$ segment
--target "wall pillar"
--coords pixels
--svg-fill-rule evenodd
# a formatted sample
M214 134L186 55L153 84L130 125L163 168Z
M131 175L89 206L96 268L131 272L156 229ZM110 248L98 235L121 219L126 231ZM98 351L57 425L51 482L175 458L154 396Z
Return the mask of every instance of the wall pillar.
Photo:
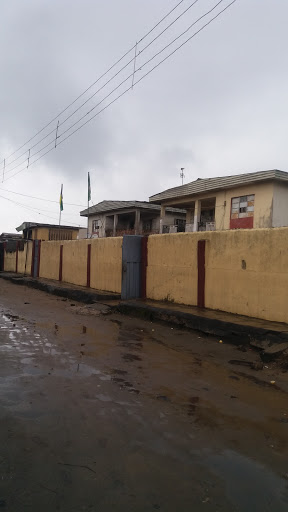
M201 212L201 200L197 200L199 199L195 200L194 218L193 226L193 230L194 232L198 231L198 224L200 220Z
M161 235L163 232L163 227L166 211L166 207L163 205L161 205L160 216L160 229L159 231Z
M135 213L135 226L134 224L135 231L135 235L139 235L140 231L140 210L136 210Z
M116 236L116 233L118 221L118 215L116 214L114 214L113 232L113 236Z
M198 240L197 256L198 278L197 302L197 306L201 308L205 308L205 249L206 241L204 240Z
M38 259L37 274L37 278L39 278L40 269L40 265L41 251L41 240L39 240L38 243Z
M60 250L59 267L59 280L61 283L62 279L63 262L63 245L60 245Z
M20 242L16 241L16 268L15 270L17 274L18 272L18 255L19 247L19 243Z
M91 244L88 244L87 249L87 281L86 286L89 287L90 287L90 283L91 269Z

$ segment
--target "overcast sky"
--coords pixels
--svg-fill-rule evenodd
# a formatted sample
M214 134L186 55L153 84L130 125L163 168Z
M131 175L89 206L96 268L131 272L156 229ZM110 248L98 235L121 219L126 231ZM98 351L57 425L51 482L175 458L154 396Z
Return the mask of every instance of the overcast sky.
M124 200L147 200L153 194L180 184L180 168L185 167L185 183L200 178L277 168L287 171L288 101L287 32L288 0L239 0L198 35L121 98L67 140L26 170L28 149L52 130L56 133L58 114L66 107L140 39L180 1L173 0L1 0L0 63L0 160L7 159L3 183L3 163L0 164L0 203L1 219L0 232L12 231L24 221L58 223L59 205L18 195L12 192L58 201L62 182L64 186L63 224L85 224L78 214L87 204L87 171L91 172L92 200L94 204L105 199ZM223 0L216 9L149 64L143 64L215 5L218 0L199 0L179 20L136 59L135 82L231 1ZM58 129L59 143L74 130L61 135L132 73L134 62L126 68ZM60 123L102 86L134 56L133 51L59 118ZM194 1L184 0L179 7L138 46L137 51L141 50ZM53 146L54 133L30 151L30 164ZM79 126L131 85L131 77L73 129ZM55 117L53 123L20 151L8 157ZM84 207L70 206L66 203L76 203ZM14 162L12 161L26 151L25 155ZM50 147L40 151L50 141Z

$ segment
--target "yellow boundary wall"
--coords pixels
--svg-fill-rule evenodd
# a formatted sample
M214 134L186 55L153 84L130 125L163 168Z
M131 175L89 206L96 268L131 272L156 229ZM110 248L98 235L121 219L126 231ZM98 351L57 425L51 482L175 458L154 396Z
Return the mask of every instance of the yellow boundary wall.
M48 279L57 280L59 279L59 273L60 251L60 242L54 241L42 241L41 245L39 275L40 278L44 278Z
M198 270L197 259L198 240L206 240L205 259L205 306L209 308L274 321L288 323L288 228L275 228L273 229L260 229L154 235L148 237L147 298L158 300L166 300L193 306L197 305ZM62 278L63 282L87 286L87 262L88 244L91 244L90 286L97 289L121 293L122 271L122 237L114 238L56 242L52 241L41 243L40 269L39 276L45 278L59 280L60 246L63 245L63 257ZM22 251L18 251L18 273L24 273L27 249L26 273L31 274L32 242ZM4 271L16 272L16 252L4 254Z
M87 261L88 245L91 245L90 288L114 292L121 293L122 269L122 237L113 238L66 241L56 241L42 242L41 247L40 266L39 277L56 280L59 280L60 246L63 245L62 276L62 281L73 284L84 286L87 284Z
M24 250L18 250L18 273L29 275L31 275L32 250L33 245L33 241L29 241L24 244ZM16 272L16 250L12 252L8 252L7 253L5 249L4 256L4 271L11 272Z
M197 305L197 283L198 279L197 256L198 240L206 240L206 253L205 306L209 308L279 322L288 322L288 228L273 228L275 229L241 230L210 232L186 233L150 236L148 240L147 297L156 300L168 300L188 305Z

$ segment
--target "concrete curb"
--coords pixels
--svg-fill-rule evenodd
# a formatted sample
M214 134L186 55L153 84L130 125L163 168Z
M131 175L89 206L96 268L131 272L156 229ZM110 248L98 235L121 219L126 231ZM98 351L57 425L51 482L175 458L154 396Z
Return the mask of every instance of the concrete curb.
M288 332L279 331L271 329L267 329L250 325L244 325L240 323L227 322L222 320L188 313L177 310L166 309L162 307L152 306L140 302L126 301L120 303L117 309L120 313L134 315L149 320L163 321L172 325L200 331L207 334L216 336L228 342L236 344L250 344L251 340L268 340L274 343L281 343L288 340Z
M19 277L12 274L0 273L0 278L7 280L15 284L23 285L49 293L61 297L89 304L96 302L114 300L118 300L121 298L120 294L105 292L96 290L92 292L87 289L75 288L66 287L62 285L52 284L48 282L39 281L38 279L19 275Z
M244 324L240 322L231 322L213 317L199 315L175 309L167 308L135 300L122 301L117 305L113 305L113 309L123 314L136 316L144 319L163 322L179 327L196 330L209 335L214 335L228 342L236 344L249 345L252 340L267 340L271 343L281 343L288 340L288 332ZM96 302L117 301L121 300L121 295L102 291L91 291L87 289L78 287L72 287L49 282L41 281L35 278L10 273L0 272L0 278L7 280L15 284L28 286L57 296L84 303L91 304Z

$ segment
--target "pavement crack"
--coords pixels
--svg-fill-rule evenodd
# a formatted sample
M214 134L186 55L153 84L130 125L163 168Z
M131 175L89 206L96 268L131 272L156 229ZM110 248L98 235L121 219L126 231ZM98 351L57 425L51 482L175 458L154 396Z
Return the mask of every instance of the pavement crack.
M98 473L88 466L84 465L72 464L68 463L64 463L58 462L59 465L61 465L73 467L77 467L86 469L96 474Z

